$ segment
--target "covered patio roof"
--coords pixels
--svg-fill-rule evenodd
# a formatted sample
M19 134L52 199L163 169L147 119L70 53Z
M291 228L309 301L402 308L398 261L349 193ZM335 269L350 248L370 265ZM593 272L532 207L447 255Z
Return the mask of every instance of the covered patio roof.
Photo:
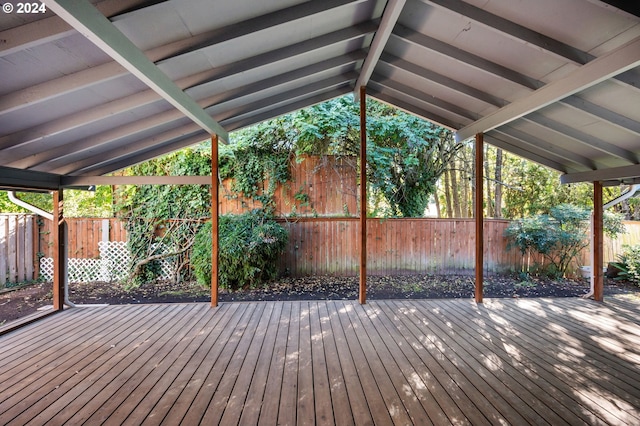
M640 8L635 2L587 0L533 0L515 3L510 0L338 0L316 1L282 0L215 2L202 0L43 0L45 7L20 14L18 1L7 1L0 17L0 177L0 187L16 187L16 170L37 187L60 186L60 176L100 176L204 140L213 134L226 141L228 132L351 92L357 97L360 86L366 86L368 95L455 130L460 141L484 132L484 141L564 173L563 182L602 181L607 185L637 181L640 171Z

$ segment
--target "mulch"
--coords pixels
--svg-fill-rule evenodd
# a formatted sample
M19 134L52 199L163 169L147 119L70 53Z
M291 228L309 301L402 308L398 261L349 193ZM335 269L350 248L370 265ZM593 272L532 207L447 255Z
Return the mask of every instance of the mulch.
M192 282L175 283L159 282L129 290L118 283L92 282L88 283L71 283L69 287L69 300L77 304L120 304L209 302L210 290ZM313 276L301 278L282 278L259 288L235 290L220 289L219 296L221 302L243 301L340 300L355 300L358 296L358 277ZM472 298L474 294L474 277L466 275L404 275L400 276L368 276L367 281L367 300L402 299ZM532 277L521 279L516 276L497 275L485 277L484 294L487 298L542 297L578 297L589 292L589 282L585 280L554 280ZM0 324L18 319L52 305L52 283L37 283L12 291L0 293ZM640 297L640 287L630 283L605 279L605 295L632 293Z

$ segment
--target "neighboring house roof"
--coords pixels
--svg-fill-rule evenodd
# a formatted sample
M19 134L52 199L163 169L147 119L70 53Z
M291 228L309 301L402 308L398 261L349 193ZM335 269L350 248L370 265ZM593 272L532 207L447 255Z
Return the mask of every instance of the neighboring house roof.
M637 2L585 0L371 0L351 1L245 0L223 1L197 0L117 0L91 1L45 0L46 13L0 13L0 166L19 169L20 180L37 181L57 176L100 176L201 141L214 132L226 140L228 132L354 91L365 84L368 95L457 131L462 140L484 131L486 142L565 173L564 181L602 180L610 184L635 181L640 174L640 15ZM10 185L17 179L12 169L0 169L0 185Z

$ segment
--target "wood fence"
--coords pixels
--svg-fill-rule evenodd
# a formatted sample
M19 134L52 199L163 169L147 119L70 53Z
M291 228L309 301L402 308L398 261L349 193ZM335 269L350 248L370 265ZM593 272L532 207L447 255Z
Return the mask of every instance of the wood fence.
M367 272L372 275L393 275L420 273L432 273L436 274L453 273L464 274L473 272L475 267L475 223L473 219L454 219L410 218L404 219L367 219ZM357 218L301 218L293 222L282 221L289 234L289 242L285 252L279 261L279 269L282 274L293 276L318 275L357 275L359 262L359 223ZM540 256L522 256L518 249L507 250L507 240L503 234L510 221L486 219L484 223L484 270L488 272L499 272L519 270L543 262Z
M290 165L291 178L286 185L278 184L275 190L274 197L276 214L280 216L343 216L357 213L357 197L358 189L356 171L351 159L332 156L300 156L297 163ZM222 185L219 207L220 214L232 213L236 214L245 212L249 210L262 207L260 202L241 197L233 196L231 190L232 180L225 180ZM263 182L265 188L269 182Z
M0 216L0 287L6 282L12 283L28 281L34 279L38 273L38 262L37 249L39 236L38 231L38 220L36 216L24 214L4 214Z
M473 219L446 219L417 218L413 219L369 219L367 231L368 245L368 272L373 275L420 273L469 273L474 270L475 231ZM281 224L289 231L289 242L278 262L280 274L292 276L319 275L357 275L359 258L358 239L359 226L357 218L298 218L294 220L280 219ZM51 256L51 233L50 222L40 219L41 226L37 228L34 216L21 215L3 219L15 224L0 228L0 233L9 244L0 244L0 253L8 253L9 259L11 280L30 276L28 266L38 262L20 262L17 253L24 249L23 259L31 259L38 252L45 256ZM69 257L86 258L95 258L99 255L98 242L103 240L126 241L127 236L124 223L116 219L72 219L67 219L69 234ZM507 241L503 234L510 221L487 219L484 225L485 238L484 269L488 272L516 271L533 266L542 260L534 256L522 256L517 249L507 250ZM627 233L615 240L605 239L605 262L615 260L623 244L640 244L640 222L625 222ZM34 241L33 232L39 232L38 249L27 253L27 241ZM579 264L590 264L588 250L584 250ZM24 231L19 231L20 226L24 226ZM24 271L21 276L18 270Z

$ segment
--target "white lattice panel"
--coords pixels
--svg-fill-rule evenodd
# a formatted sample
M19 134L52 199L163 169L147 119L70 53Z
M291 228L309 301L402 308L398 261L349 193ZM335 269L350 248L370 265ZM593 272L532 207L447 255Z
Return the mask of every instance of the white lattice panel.
M40 276L42 280L47 281L53 281L53 258L48 258L42 257L44 258L40 258Z
M103 241L98 243L100 252L100 259L92 259L72 258L68 259L68 274L69 282L110 281L125 279L129 273L131 259L126 242L107 242ZM53 279L53 258L40 258L40 275L43 280L50 281ZM160 260L162 273L160 279L172 279L175 266L172 258ZM152 248L159 253L167 252L167 247L156 247Z
M108 242L102 241L98 243L100 252L100 257L102 261L100 276L102 281L108 281L124 279L128 275L131 259L126 242Z

